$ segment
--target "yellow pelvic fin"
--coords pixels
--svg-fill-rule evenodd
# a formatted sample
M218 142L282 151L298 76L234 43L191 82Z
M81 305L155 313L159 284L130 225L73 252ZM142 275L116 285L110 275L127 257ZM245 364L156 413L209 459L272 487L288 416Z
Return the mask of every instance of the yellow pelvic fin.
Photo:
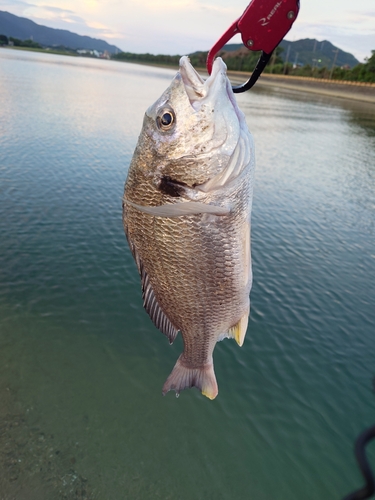
M229 329L229 332L230 336L234 338L239 346L242 346L244 341L247 329L249 312L248 310L241 318L236 325L235 325Z

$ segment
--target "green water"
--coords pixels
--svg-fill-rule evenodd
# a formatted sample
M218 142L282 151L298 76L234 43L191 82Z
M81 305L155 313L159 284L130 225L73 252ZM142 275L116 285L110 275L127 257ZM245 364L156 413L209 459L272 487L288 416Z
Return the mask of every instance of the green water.
M254 283L251 295L251 318L244 347L226 339L215 349L215 369L219 386L219 397L211 402L195 390L184 391L177 400L171 392L164 398L160 390L182 349L181 338L172 345L152 324L142 307L139 279L123 233L121 218L121 200L126 173L141 126L144 111L168 85L175 71L120 63L0 50L0 500L123 500L201 500L339 499L363 484L351 449L358 433L375 422L374 366L375 281L375 109L365 105L258 87L238 99L255 139L257 163L253 210L252 243Z

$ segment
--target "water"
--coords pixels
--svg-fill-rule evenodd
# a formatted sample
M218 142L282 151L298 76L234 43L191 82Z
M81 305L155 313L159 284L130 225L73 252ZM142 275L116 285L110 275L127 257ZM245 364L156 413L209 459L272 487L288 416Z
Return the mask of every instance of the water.
M126 172L141 127L144 110L164 91L175 71L106 61L0 50L0 500L96 499L101 500L140 499L203 500L338 499L363 484L352 453L353 440L362 429L375 423L374 367L375 281L375 109L366 105L259 87L237 98L255 138L257 162L253 212L252 243L254 280L250 323L244 346L240 349L233 341L223 341L215 349L215 365L220 395L212 403L195 390L184 391L177 401L172 392L162 398L161 388L183 347L180 338L171 347L142 309L139 278L124 237L121 219L121 200Z

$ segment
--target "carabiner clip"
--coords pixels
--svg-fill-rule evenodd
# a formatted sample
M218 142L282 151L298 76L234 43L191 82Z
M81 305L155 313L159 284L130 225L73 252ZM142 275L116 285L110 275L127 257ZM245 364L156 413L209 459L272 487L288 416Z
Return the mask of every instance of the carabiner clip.
M232 87L235 93L243 92L249 89L254 85L270 59L274 50L291 28L299 12L299 0L252 0L240 18L235 21L213 46L209 52L207 58L206 65L208 73L211 74L214 57L235 34L240 33L244 44L249 50L257 51L261 50L262 53L251 76L247 82L239 86Z

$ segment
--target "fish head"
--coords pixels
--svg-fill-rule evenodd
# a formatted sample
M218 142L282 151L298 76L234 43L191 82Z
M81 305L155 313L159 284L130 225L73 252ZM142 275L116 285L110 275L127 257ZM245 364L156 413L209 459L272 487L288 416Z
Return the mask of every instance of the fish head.
M215 60L211 74L205 81L194 69L186 55L180 59L180 68L170 85L162 95L146 112L143 128L144 138L153 152L158 177L167 176L188 185L202 185L225 169L238 143L242 128L247 128L244 116L238 107L229 81L226 74L226 65L220 57Z

